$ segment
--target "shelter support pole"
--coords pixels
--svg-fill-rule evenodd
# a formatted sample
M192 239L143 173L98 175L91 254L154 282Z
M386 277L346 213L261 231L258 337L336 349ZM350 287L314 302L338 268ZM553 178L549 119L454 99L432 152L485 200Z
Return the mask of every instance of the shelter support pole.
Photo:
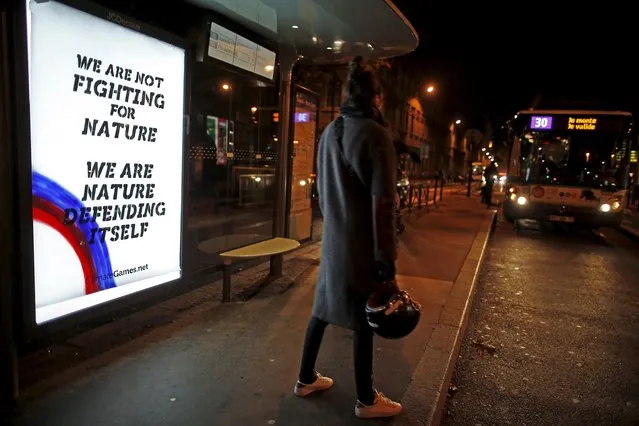
M288 233L287 225L289 212L287 199L290 184L289 179L289 162L291 140L292 104L293 69L298 59L297 53L294 47L286 45L280 48L279 97L279 109L280 131L278 147L278 166L276 174L276 194L274 210L273 237L286 237ZM281 276L283 265L283 254L271 256L270 265L270 276Z

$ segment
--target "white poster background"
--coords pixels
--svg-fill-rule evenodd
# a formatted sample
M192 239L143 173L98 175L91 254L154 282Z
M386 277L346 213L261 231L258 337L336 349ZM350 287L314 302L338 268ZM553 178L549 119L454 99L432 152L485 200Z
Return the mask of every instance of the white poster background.
M82 199L85 184L118 183L155 183L154 199L84 201L85 206L112 205L151 201L166 202L166 215L126 221L97 221L101 227L131 223L149 222L148 229L143 238L112 242L107 239L112 270L123 270L148 264L149 269L115 278L117 287L85 296L84 280L79 260L70 246L58 232L41 223L34 223L34 258L36 322L40 323L132 293L177 279L181 276L180 253L181 249L183 140L185 53L183 49L53 1L38 3L31 1L28 5L29 19L29 59L32 168ZM73 91L75 73L162 94L166 97L164 110ZM82 135L85 118L115 121L158 128L155 143L118 138ZM119 179L118 174L126 163L154 164L152 179ZM115 179L89 179L87 175L87 161L117 163ZM110 115L111 103L135 107L135 121ZM134 83L137 71L165 79L159 88ZM78 68L78 54L102 61L100 73ZM131 82L104 74L109 64L133 70Z

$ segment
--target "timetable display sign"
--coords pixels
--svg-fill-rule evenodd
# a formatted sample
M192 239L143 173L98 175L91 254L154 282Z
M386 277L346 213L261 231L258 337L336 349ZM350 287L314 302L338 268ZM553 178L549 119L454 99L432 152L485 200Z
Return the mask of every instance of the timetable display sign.
M208 56L271 80L274 78L274 73L276 58L276 53L256 43L251 41L224 27L215 23L211 23L210 28L208 52Z

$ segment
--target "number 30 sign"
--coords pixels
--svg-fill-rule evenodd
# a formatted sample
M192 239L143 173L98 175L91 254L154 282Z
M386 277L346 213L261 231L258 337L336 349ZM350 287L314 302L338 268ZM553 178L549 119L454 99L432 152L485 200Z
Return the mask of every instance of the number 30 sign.
M531 130L552 130L552 116L531 116L531 120L530 125Z

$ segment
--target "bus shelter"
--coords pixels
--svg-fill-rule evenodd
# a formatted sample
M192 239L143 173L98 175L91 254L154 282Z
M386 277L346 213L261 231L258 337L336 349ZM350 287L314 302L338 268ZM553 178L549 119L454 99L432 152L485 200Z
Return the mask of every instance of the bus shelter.
M277 236L306 240L316 136L317 95L296 87L292 69L305 63L345 63L357 54L377 60L405 54L417 47L418 39L413 27L389 0L199 0L158 2L107 0L9 0L0 9L0 320L0 369L3 412L13 408L18 399L17 354L28 343L45 341L58 333L68 333L90 320L113 317L187 291L205 282L196 275L220 263L212 252ZM281 272L282 258L271 258L272 270Z

